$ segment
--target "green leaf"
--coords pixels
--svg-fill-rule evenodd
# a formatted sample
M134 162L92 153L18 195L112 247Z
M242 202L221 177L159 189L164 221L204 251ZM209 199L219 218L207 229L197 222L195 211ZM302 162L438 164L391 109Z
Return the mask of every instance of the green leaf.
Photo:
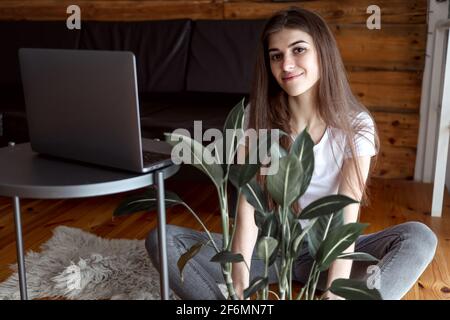
M307 133L308 128L305 128L296 138L290 149L290 153L295 155L298 159L305 159L309 157L314 157L314 154L309 150L313 150L314 144L313 139L312 141L311 137L308 132Z
M314 148L314 143L307 131L307 127L301 134L297 136L290 150L290 154L293 154L296 158L300 160L302 170L302 174L299 180L300 188L300 192L299 196L303 195L306 191L310 183L313 174L314 168L314 153L313 146Z
M184 268L188 261L198 254L202 247L207 244L201 242L197 242L199 243L194 244L187 252L180 256L179 260L178 260L177 264L180 274L181 279L182 283L184 281L183 272Z
M210 151L197 141L186 136L174 133L166 133L166 141L173 146L180 144L182 144L183 150L189 150L192 156L192 163L187 163L192 165L206 174L213 182L217 188L219 188L224 178L223 170L221 165L215 162L215 160Z
M228 177L229 180L236 189L239 190L240 187L239 182L239 178L241 167L241 165L234 164L230 166Z
M377 262L380 260L367 253L361 252L351 252L349 253L343 253L338 256L337 259L347 259L357 261L370 261Z
M261 228L260 229L260 234L263 236L270 236L275 238L279 238L277 236L279 232L279 222L277 218L279 216L275 214L268 214L265 219Z
M287 151L279 144L279 143L275 142L271 145L270 153L271 151L271 157L276 157L279 159L288 155Z
M268 277L265 277L259 276L255 278L254 278L247 289L245 289L243 294L244 300L252 296L253 294L267 286L268 286Z
M362 232L362 230L368 226L368 224L354 223L349 223L330 231L326 238L322 243L317 252L316 257L316 261L319 267L319 271L323 271L328 269L330 264L346 249L353 243Z
M273 265L277 260L278 256L279 258L279 253L280 249L279 249L281 246L281 242L278 241L276 248L274 250L269 258L268 265L269 267Z
M297 236L301 234L302 230L302 227L297 218L297 214L295 214L291 207L288 207L287 214L288 221L287 222L290 228L290 235L291 239L293 239Z
M113 213L113 216L122 216L142 211L150 211L157 210L158 202L157 191L155 188L151 188L143 194L135 195L131 196L124 199L116 208ZM174 206L178 204L184 204L183 200L177 195L175 193L165 189L165 204L166 208Z
M264 260L265 261L269 260L271 256L277 247L278 245L278 240L272 237L264 236L263 235L258 241L256 248L257 257Z
M311 203L305 208L304 208L299 216L299 219L310 219L318 217L323 215L327 215L338 211L350 204L354 203L358 203L358 202L346 196L342 195L329 195L331 196L326 196L319 199Z
M279 160L279 169L276 174L267 176L267 188L274 201L283 208L287 208L289 206L299 197L300 185L298 182L302 173L300 162L294 155L289 155Z
M381 295L377 289L369 289L365 281L350 279L335 279L332 283L329 289L331 292L339 296L348 300L382 300Z
M260 164L232 164L230 168L228 177L231 183L238 189L244 186L252 180L255 176L260 167Z
M230 262L231 263L243 262L244 260L243 256L240 254L236 254L229 251L221 251L212 257L210 261L213 262L226 263Z
M255 209L256 210L262 212L268 212L268 206L266 198L262 189L258 182L257 183L256 178L254 178L241 188L241 192L245 195L247 202L252 205Z
M239 186L241 187L248 183L249 181L255 177L257 173L261 166L261 164L244 164L239 173L239 177L238 182Z
M316 222L309 232L307 233L308 245L309 252L311 256L315 258L318 250L326 235L325 233L327 233L334 229L343 225L344 224L343 215L343 211L341 210L335 214L322 216L318 217Z
M291 243L291 256L296 258L299 254L301 249L301 244L303 240L310 230L314 226L318 219L314 219L304 228L300 234L296 235L293 236L293 239Z
M257 142L251 145L250 151L246 154L244 163L239 163L230 167L230 171L229 175L232 175L231 181L236 188L241 187L248 183L252 179L255 177L262 164L261 159L259 158L261 150L265 152L263 156L267 154L267 147L271 148L272 140L270 134L268 134L258 138Z
M255 211L254 215L255 221L255 223L259 230L262 230L264 224L269 214L271 214L272 213L263 212L256 210Z
M271 212L267 214L265 219L262 224L259 228L259 237L271 237L275 239L280 239L281 230L280 227L279 215L275 214ZM268 266L272 265L276 260L281 243L278 240L276 246L269 258ZM256 216L255 219L256 221Z
M287 209L287 213L288 223L292 230L293 227L296 226L300 227L301 230L301 226L298 221L297 216L292 209L292 207L288 207Z
M245 98L243 98L230 112L227 116L223 129L224 137L226 137L225 154L225 166L231 163L233 159L232 158L236 151L238 141L235 141L240 137L238 136L243 136L243 130L242 132L244 117L244 102ZM231 135L227 135L227 130L231 130L233 134ZM239 131L241 131L239 135Z

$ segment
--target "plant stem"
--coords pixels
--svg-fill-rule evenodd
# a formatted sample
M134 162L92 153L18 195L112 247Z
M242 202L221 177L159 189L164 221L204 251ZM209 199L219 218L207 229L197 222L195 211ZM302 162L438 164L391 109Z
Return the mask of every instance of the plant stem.
M227 250L230 242L229 235L229 227L227 198L226 185L226 180L218 190L220 207L221 207L222 230L223 236L223 250ZM222 264L222 271L224 278L230 297L234 300L238 300L233 284L232 275L231 270L232 272L232 264L229 262Z
M299 293L296 299L296 300L300 300L302 298L306 288L306 285L304 286L303 287Z
M314 261L309 274L307 282L305 286L301 291L297 298L298 301L301 297L302 297L304 292L306 293L306 299L308 299L309 295L309 288L311 280L311 277L313 273L314 268L315 270L316 261Z
M267 247L266 245L266 252L265 256L266 258L265 262L264 277L268 277L269 263L269 261L270 257L268 256ZM269 288L269 283L267 283L263 290L263 298L264 300L268 300Z
M225 185L226 188L226 183L222 185L221 185L218 191L219 195L219 199L221 210L222 229L223 235L223 249L226 250L228 249L229 239L229 231L228 218L228 214L227 197L226 199L227 193L225 188L224 190L224 185Z
M309 299L314 300L314 296L318 280L319 280L320 272L318 269L318 265L317 267L316 262L314 262L314 268L311 269L314 269L312 277L313 280L312 285L311 291L309 294ZM322 243L325 240L329 231L334 214L330 214L330 216L322 239ZM311 273L310 276L311 278Z
M293 272L293 266L294 260L295 259L291 258L290 265L290 284L289 284L291 289L290 290L290 300L293 300L293 292L292 288L293 284L292 274Z
M334 214L331 214L328 221L327 226L324 233L322 241L323 242L326 238L331 224Z
M278 207L278 212L281 229L281 247L280 245L281 253L280 272L279 283L279 287L280 299L285 301L286 291L285 281L286 273L285 267L286 263L286 252L285 248L286 244L285 230L283 222L284 222L284 208L280 207Z
M280 299L280 297L273 291L269 290L269 293L272 293L279 301Z
M232 243L235 235L237 219L238 211L238 205L240 200L241 192L241 188L239 188L238 191L237 202L234 209L234 221L231 235L229 244L228 249L231 250Z
M314 278L312 294L312 299L314 300L315 293L317 285L318 282L320 277L320 273L321 273L319 269L317 268L316 274L315 274L313 278Z

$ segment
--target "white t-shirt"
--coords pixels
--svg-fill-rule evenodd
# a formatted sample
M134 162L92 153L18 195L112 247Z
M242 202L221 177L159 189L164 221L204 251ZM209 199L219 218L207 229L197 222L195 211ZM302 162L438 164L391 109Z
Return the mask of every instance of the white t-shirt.
M299 199L300 207L304 208L314 201L322 197L339 193L340 177L339 173L342 168L344 160L351 157L351 151L346 145L346 137L340 129L328 127L319 142L313 147L314 155L314 169L309 186L306 191ZM365 129L357 133L355 137L355 146L356 156L373 156L377 154L374 141L374 124L372 118L365 112L360 112L355 120L360 122L361 126ZM299 220L303 228L307 225L308 220ZM247 106L246 111L247 120L249 107ZM243 127L247 128L248 120ZM291 137L295 140L295 135Z
M299 199L299 203L302 209L319 198L329 195L337 194L341 180L339 173L342 168L344 160L351 157L351 151L346 145L346 138L340 129L328 127L325 132L321 140L313 147L314 155L314 169L310 184L305 192ZM372 119L366 112L361 112L357 117L365 128L355 136L355 151L357 157L366 156L372 157L376 154L376 150L374 140L374 124ZM303 228L309 220L299 220Z

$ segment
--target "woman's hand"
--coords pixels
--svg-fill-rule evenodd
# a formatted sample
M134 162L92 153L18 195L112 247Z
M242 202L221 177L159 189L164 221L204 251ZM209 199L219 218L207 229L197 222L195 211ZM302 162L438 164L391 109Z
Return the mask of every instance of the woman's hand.
M239 300L243 300L243 298L244 286L239 284L234 284L233 282L235 291L237 297L238 297Z
M243 300L243 293L249 282L249 278L248 271L244 263L240 262L242 263L235 263L233 264L232 275L233 284L237 297L241 300Z

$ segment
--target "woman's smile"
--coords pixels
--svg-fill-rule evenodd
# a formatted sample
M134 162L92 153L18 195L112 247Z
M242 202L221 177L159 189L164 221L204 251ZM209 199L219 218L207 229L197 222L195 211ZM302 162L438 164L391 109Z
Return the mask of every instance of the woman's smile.
M302 76L305 73L300 73L298 74L294 74L288 75L284 77L282 77L282 80L285 82L290 82L295 80Z

